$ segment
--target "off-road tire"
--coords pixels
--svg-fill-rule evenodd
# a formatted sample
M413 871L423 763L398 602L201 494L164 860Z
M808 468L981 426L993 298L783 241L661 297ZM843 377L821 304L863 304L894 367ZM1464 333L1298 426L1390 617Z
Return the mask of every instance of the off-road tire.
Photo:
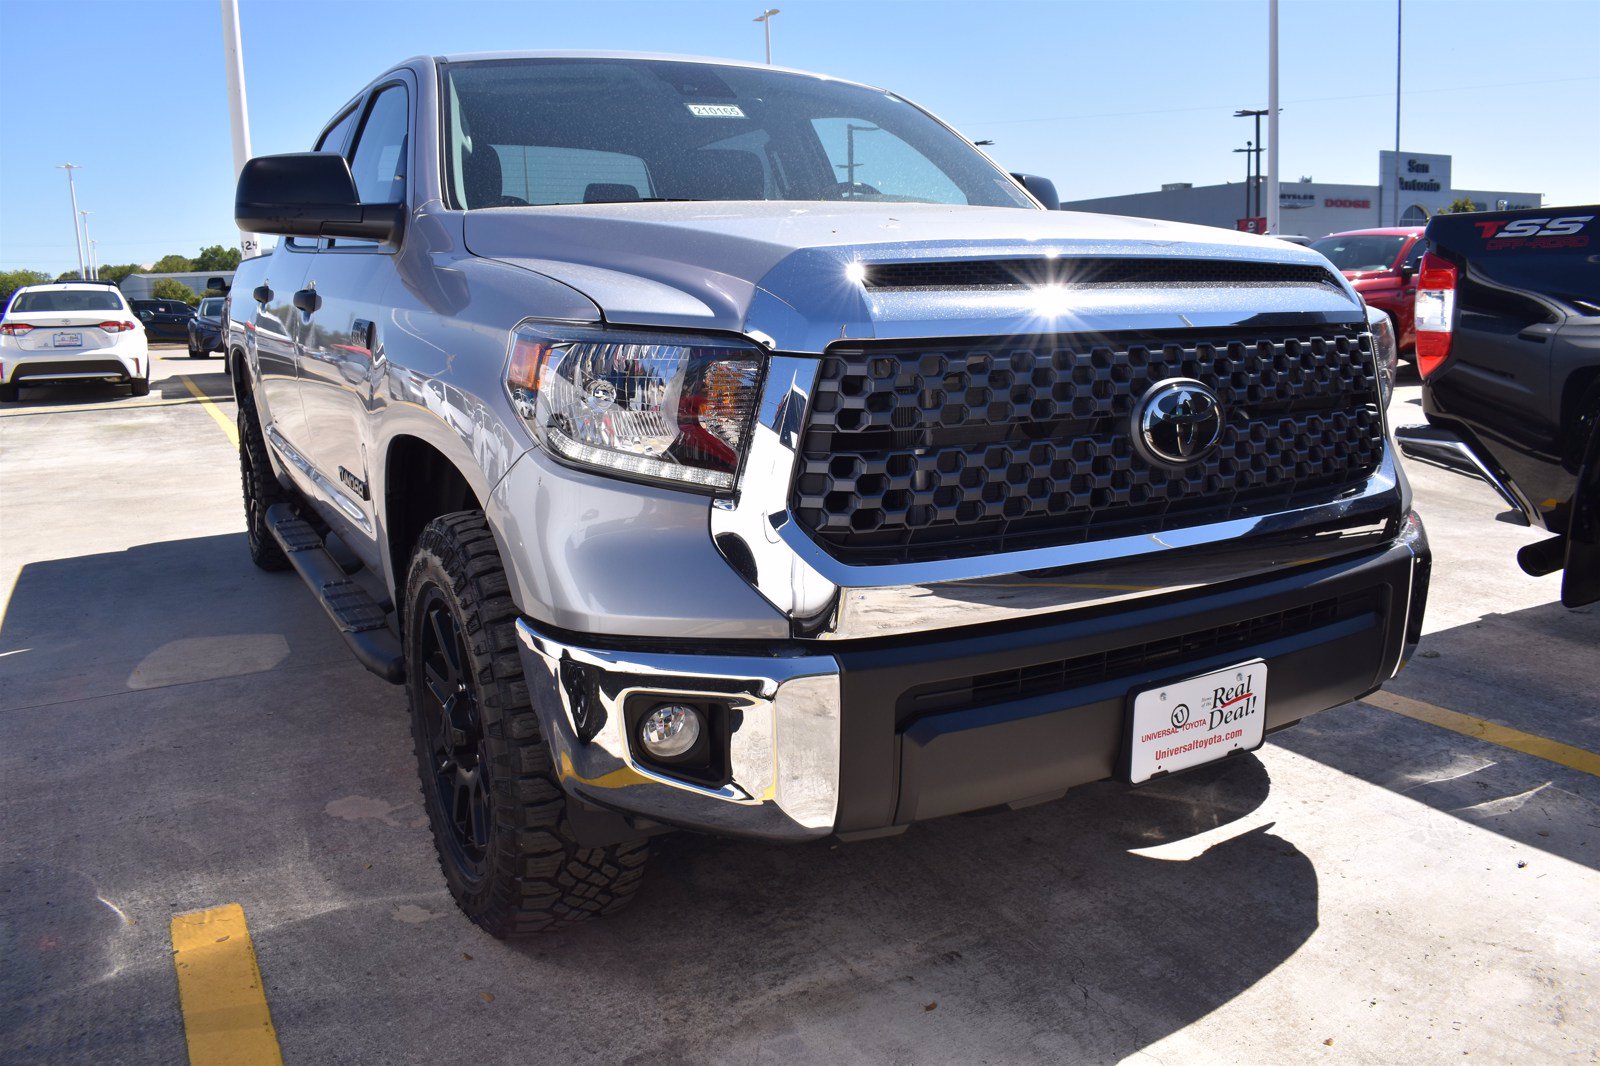
M9 383L5 384L0 384L0 402L10 403L17 402L19 398L19 386L15 383Z
M240 399L237 406L237 420L242 492L245 513L247 539L252 562L265 571L280 571L288 569L291 564L266 524L266 510L274 504L284 502L288 497L273 474L253 397L247 394Z
M425 527L412 554L402 601L408 700L424 801L444 876L459 907L470 919L497 938L513 938L616 913L628 903L639 886L648 856L648 843L639 840L594 849L579 846L568 823L565 797L556 777L523 674L515 626L517 612L493 537L481 511L464 511L436 518ZM428 616L441 617L446 608L459 629L461 691L470 690L476 711L475 766L489 770L482 790L488 835L478 860L468 854L445 808L438 777L440 704L428 694L427 650L440 646L437 630L430 645Z
M147 396L150 391L150 382L148 377L135 379L130 382L131 392L131 396L136 397L140 397Z

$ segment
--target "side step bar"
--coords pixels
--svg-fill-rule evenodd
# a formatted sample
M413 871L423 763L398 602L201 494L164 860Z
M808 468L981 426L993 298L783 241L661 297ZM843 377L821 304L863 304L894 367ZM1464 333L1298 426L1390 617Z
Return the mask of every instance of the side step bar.
M366 668L389 682L398 684L404 681L404 657L400 641L388 627L385 612L366 590L350 579L343 568L325 548L322 540L308 523L297 517L287 504L269 506L265 516L266 524L299 575L313 591L357 658Z
M1532 525L1523 505L1503 482L1478 457L1467 444L1450 431L1429 425L1413 425L1394 428L1393 432L1403 454L1410 458L1426 461L1486 482L1517 513L1523 525Z

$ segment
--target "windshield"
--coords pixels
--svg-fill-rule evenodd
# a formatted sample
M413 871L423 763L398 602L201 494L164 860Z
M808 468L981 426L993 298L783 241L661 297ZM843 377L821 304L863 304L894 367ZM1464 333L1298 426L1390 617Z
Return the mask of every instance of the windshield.
M902 99L884 91L771 70L686 62L613 59L532 59L455 64L445 68L449 183L455 206L469 208L658 200L770 200L916 202L1033 208L1034 203L972 145Z
M201 300L198 306L198 315L208 317L218 317L222 314L223 298L214 297Z
M1352 235L1327 237L1313 243L1310 247L1327 257L1340 271L1359 272L1385 270L1392 267L1402 247L1408 238L1404 235Z
M114 311L124 310L119 294L108 290L37 290L17 294L10 308L10 313L39 312Z

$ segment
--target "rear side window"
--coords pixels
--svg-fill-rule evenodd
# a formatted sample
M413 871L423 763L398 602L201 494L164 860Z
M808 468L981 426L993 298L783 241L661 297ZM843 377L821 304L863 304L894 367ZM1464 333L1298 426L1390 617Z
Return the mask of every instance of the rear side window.
M1349 235L1327 237L1313 243L1311 247L1326 257L1338 270L1357 272L1389 270L1393 265L1408 237L1402 235Z
M377 204L404 202L408 123L408 97L404 86L396 84L382 89L375 97L355 143L350 163L361 203Z
M66 290L42 290L17 294L8 313L98 311L104 310L119 311L124 309L119 294L108 291Z

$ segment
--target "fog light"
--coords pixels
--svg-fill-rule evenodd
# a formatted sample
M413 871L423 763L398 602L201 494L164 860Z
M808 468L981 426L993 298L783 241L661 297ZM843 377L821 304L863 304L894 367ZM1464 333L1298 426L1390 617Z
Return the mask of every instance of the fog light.
M655 758L670 759L683 755L693 748L701 733L700 714L692 708L684 705L664 704L656 707L647 714L640 725L640 740L645 750Z

